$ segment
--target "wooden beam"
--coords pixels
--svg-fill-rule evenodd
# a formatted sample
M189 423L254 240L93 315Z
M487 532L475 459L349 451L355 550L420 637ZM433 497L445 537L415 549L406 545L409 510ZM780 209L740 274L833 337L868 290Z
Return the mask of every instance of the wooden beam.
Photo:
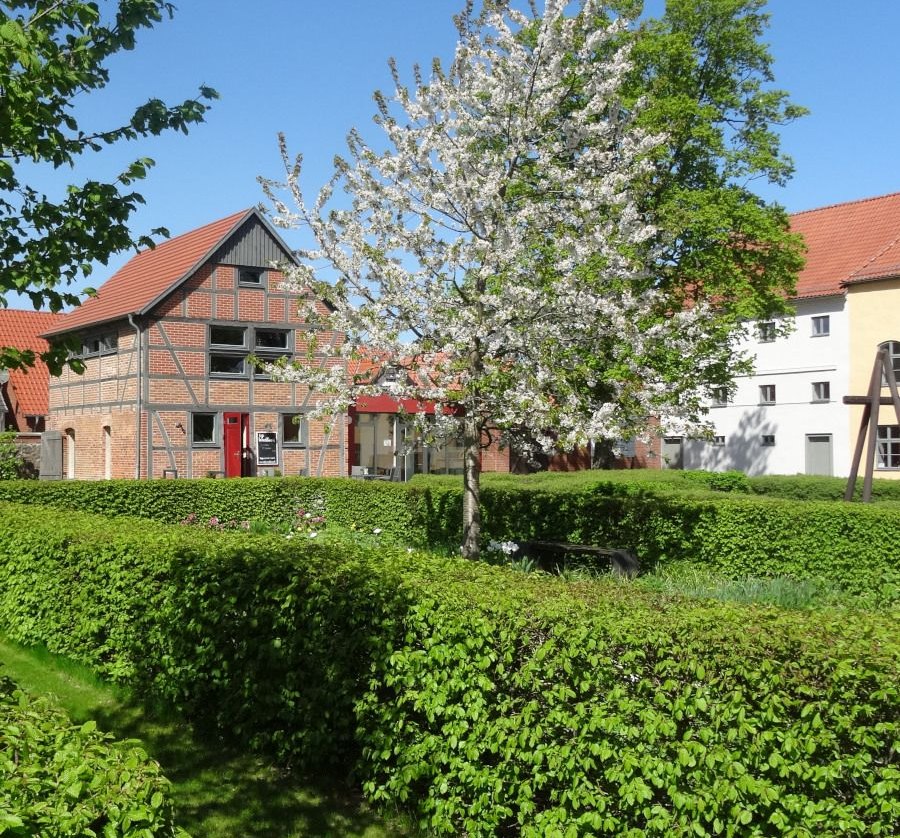
M871 399L867 396L844 396L842 400L843 404L848 405L862 405L871 404ZM893 404L893 400L891 396L880 396L878 403L881 405L889 405Z

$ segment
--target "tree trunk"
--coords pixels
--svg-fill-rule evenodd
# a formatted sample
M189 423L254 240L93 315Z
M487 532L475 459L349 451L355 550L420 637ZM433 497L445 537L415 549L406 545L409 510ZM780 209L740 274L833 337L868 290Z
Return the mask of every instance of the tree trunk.
M480 428L475 416L466 416L464 423L464 488L463 511L463 535L462 554L465 558L474 559L478 558L480 551L481 519L480 504L481 446Z

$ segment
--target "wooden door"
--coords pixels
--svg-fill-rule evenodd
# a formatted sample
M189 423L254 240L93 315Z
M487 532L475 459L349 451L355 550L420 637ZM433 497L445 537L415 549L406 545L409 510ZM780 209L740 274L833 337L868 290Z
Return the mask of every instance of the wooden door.
M249 414L225 412L223 416L223 440L226 477L237 477L246 476L245 452L249 450L248 438L249 428Z

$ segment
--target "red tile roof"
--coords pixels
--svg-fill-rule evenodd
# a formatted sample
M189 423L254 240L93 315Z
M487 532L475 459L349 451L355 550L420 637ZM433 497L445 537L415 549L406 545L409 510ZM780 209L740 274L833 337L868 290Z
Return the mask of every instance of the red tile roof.
M47 312L7 309L0 308L0 346L8 346L20 349L30 349L38 353L48 349L47 341L41 336L56 325L64 316ZM30 370L10 370L8 387L15 403L16 411L20 416L29 415L46 415L48 411L48 396L49 372L45 364L38 360Z
M194 230L159 243L155 248L140 251L98 289L97 295L84 301L79 307L66 314L48 334L61 333L87 326L123 318L130 314L143 313L186 279L249 217L259 212L249 208Z
M791 230L803 235L808 248L806 265L798 277L796 297L801 298L843 294L846 285L900 274L900 193L893 194L825 207L791 215Z

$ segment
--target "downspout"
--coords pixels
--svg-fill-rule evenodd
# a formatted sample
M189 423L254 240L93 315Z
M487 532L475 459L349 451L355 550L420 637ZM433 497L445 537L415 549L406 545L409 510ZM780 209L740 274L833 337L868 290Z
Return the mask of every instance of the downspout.
M137 397L136 426L135 479L141 479L141 445L143 398L143 351L142 334L140 328L135 322L131 313L127 317L130 326L134 329L137 347L137 372L136 391Z

